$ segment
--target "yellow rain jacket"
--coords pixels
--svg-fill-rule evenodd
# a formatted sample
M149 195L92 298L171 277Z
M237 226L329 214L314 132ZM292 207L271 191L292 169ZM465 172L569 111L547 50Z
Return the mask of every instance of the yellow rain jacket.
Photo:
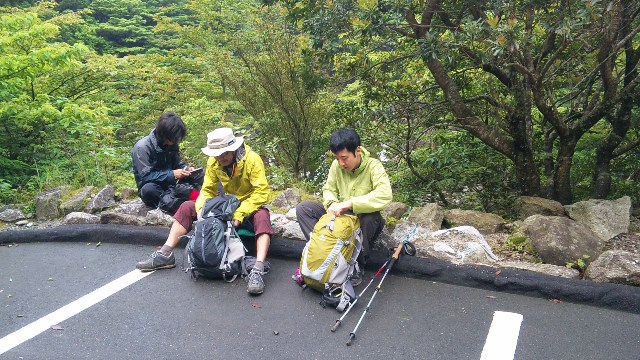
M244 143L245 154L241 159L237 159L236 167L234 172L230 178L215 157L209 157L207 163L205 176L202 188L200 194L195 203L196 212L199 213L204 205L206 199L214 197L218 195L218 181L220 181L226 194L232 194L236 196L241 203L234 214L233 219L241 222L248 216L252 214L268 201L268 197L270 193L270 189L266 178L264 165L263 161L259 155L253 151Z
M361 146L361 154L362 158L361 165L352 172L348 172L339 165L337 160L333 161L329 171L328 177L326 182L322 189L323 193L323 204L326 209L333 202L341 202L349 200L352 202L352 210L355 214L379 212L392 201L392 191L388 176L381 162L377 159L371 158L369 153L365 148Z

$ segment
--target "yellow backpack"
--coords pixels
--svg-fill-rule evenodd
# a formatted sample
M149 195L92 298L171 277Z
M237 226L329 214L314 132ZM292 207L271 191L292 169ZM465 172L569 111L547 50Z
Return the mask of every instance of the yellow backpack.
M355 267L357 258L361 250L362 244L360 224L358 217L354 215L345 215L337 216L330 214L324 214L315 225L309 241L304 247L300 263L300 272L306 284L319 291L324 291L325 284L341 286L349 279Z

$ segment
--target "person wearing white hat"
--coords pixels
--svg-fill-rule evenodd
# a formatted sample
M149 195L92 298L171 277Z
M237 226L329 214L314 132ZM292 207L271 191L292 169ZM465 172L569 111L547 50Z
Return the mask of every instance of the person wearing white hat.
M217 196L219 191L218 186L220 184L224 193L235 195L241 202L233 216L233 221L236 228L243 227L253 231L256 237L256 264L247 278L248 284L247 290L250 294L257 295L263 293L265 286L262 277L271 236L273 232L268 209L264 207L268 200L270 189L266 178L264 164L262 158L247 145L242 137L236 137L231 128L217 128L207 134L207 145L200 150L209 157L206 168L204 181L199 195L196 201L187 201L179 207L174 216L175 220L170 231L169 237L161 249L153 253L149 259L138 263L136 267L143 271L150 271L158 269L175 267L175 258L173 254L173 249L179 242L179 238L190 231L193 223L199 215L206 200Z

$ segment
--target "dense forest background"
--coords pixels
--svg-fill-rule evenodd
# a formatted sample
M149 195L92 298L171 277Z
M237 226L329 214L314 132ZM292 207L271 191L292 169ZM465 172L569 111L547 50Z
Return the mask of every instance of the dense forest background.
M225 125L248 137L248 143L268 161L268 178L275 189L297 186L314 193L323 182L332 157L327 152L329 134L338 127L357 128L366 147L383 160L392 180L395 200L415 205L436 201L445 206L494 212L512 218L512 202L520 195L543 196L566 204L589 198L616 198L628 194L638 206L640 167L640 97L638 67L640 56L640 4L637 0L419 1L370 0L274 1L232 0L64 0L54 1L4 0L0 12L0 203L29 203L38 192L61 185L134 187L129 151L135 141L149 132L162 111L176 111L188 125L188 136L181 146L187 163L203 166L207 159L200 152L209 130Z

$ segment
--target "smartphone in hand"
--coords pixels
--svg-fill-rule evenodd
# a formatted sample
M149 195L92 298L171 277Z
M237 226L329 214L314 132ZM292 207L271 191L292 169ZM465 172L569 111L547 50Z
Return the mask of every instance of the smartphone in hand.
M202 168L197 168L190 171L190 176L194 176L198 175L204 171L204 169Z

